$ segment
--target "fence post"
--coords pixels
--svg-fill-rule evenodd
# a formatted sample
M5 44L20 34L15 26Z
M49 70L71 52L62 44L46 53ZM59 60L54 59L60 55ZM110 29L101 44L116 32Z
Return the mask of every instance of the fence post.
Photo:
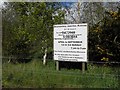
M59 71L59 61L56 61L56 70Z
M85 70L85 62L82 62L82 72L86 71Z

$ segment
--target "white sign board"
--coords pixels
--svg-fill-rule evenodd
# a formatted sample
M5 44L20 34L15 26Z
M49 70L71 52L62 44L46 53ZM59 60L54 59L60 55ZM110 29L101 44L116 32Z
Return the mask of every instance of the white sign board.
M87 24L85 23L83 24L66 24L58 25L54 25L54 45L53 43L54 47L54 60L62 61L66 61L81 62L87 62L87 33L88 35L87 30Z

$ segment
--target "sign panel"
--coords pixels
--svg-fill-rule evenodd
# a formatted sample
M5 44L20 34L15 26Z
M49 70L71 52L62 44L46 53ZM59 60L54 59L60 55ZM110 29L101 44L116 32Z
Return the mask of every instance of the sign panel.
M87 62L87 24L85 23L83 24L66 24L58 25L54 25L54 45L53 43L54 47L54 60L62 61L66 61L81 62Z

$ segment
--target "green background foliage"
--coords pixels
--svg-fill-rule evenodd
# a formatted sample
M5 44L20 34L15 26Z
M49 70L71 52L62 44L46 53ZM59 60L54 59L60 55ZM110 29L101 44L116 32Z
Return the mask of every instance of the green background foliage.
M79 10L81 8L81 4L77 5L77 9L77 11L73 10L71 14L70 8L66 8L69 12L68 18L70 18L69 15L78 22L83 22L88 23L88 33L89 31L88 40L88 54L89 59L87 64L88 68L84 73L79 70L75 69L68 70L64 68L60 71L55 71L55 63L53 60L53 25L57 24L61 24L70 23L65 19L67 11L62 5L61 3L55 2L17 2L5 2L2 11L2 38L2 49L3 71L3 75L2 79L3 87L21 87L26 88L30 87L39 88L43 87L54 88L58 88L62 87L66 88L119 88L120 84L120 72L119 68L120 48L120 9L115 10L106 10L102 5L102 3L83 3L83 11ZM46 66L42 65L42 59L45 53L47 47L47 58L48 62ZM93 64L96 62L105 62L101 64L103 65ZM78 17L74 17L73 12L79 14ZM118 62L114 64L110 62ZM113 64L114 67L109 66ZM114 8L110 6L109 8Z
M119 10L120 12L119 8L117 12L109 11L108 13L107 11L105 17L99 22L90 29L89 38L89 45L90 51L89 49L90 54L90 58L91 60L95 58L96 59L100 58L101 60L106 61L115 61L119 62L120 52L120 29L119 31L120 27L120 14Z
M7 2L4 4L5 6L2 11L3 33L3 57L6 57L13 62L24 62L29 61L33 58L42 58L44 54L45 49L47 48L48 50L47 54L51 54L50 58L54 57L52 56L53 50L53 25L58 24L62 24L66 22L65 15L65 11L62 6L61 3L45 2L41 2L37 3L33 2L32 3L28 2L11 2L7 3ZM89 34L88 39L89 47L88 51L89 55L89 60L92 61L96 61L96 59L98 59L97 61L118 61L119 63L120 51L120 41L119 43L120 35L120 30L119 32L120 24L120 10L116 11L104 11L103 6L99 12L99 9L96 13L102 12L102 10L105 12L103 16L104 16L98 23L89 25ZM102 5L99 3L97 4L93 4L100 8L98 4ZM85 13L87 9L88 8L85 8ZM84 3L87 5L88 4L89 5L88 3ZM90 5L93 5L92 2ZM26 59L29 58L31 58L30 59Z
M3 9L3 56L8 57L10 58L8 59L12 59L13 62L26 61L24 58L40 57L43 56L44 50L46 48L48 48L48 53L52 52L53 44L53 25L62 23L64 18L64 14L62 10L60 10L61 6L60 3L55 3L41 2L37 3L21 2L13 2L11 3L6 3L6 7L7 8Z

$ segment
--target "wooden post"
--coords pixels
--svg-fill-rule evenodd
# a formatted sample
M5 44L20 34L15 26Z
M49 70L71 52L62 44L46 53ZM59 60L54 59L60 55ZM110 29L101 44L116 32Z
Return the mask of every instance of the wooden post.
M56 61L56 70L59 71L59 61Z
M82 72L86 71L85 70L85 62L82 62Z

